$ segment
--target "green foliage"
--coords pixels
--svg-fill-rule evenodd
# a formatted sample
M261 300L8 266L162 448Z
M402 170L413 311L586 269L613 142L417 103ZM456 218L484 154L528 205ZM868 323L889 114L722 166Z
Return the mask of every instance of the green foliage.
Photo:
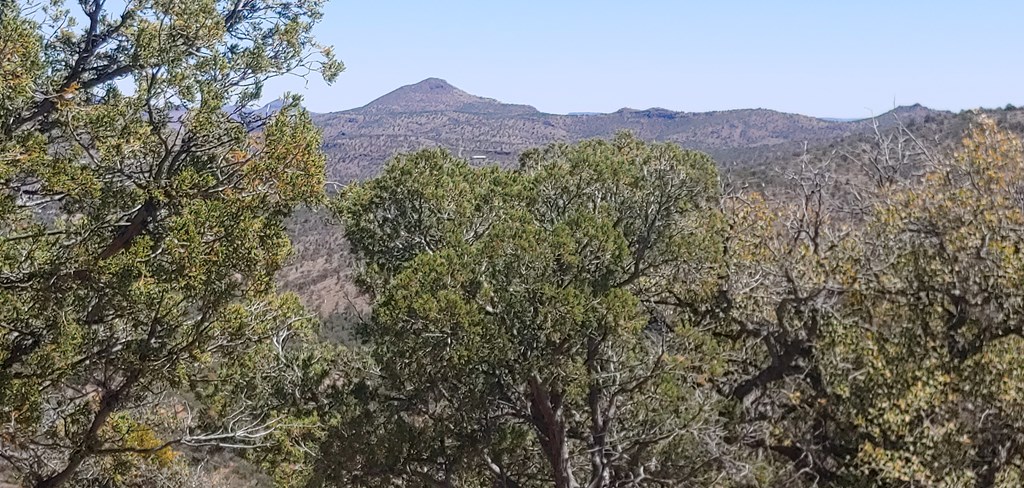
M800 175L798 197L766 202L750 195L731 212L736 232L730 242L730 305L727 326L746 350L761 351L761 360L734 369L740 376L732 395L743 402L744 416L766 432L757 445L786 457L813 475L809 478L830 486L1018 486L1021 481L1021 382L1022 244L1021 176L1024 153L1018 140L983 118L964 140L961 150L952 156L924 154L922 177L892 180L871 178L878 186L861 188L838 184L826 170Z
M275 116L249 113L266 79L283 74L317 71L332 80L342 66L309 35L320 14L321 2L146 0L111 8L102 0L81 1L76 15L58 1L43 6L0 1L0 358L0 456L4 470L17 472L26 484L51 487L65 484L152 485L156 478L139 481L136 463L157 463L157 472L179 462L172 453L183 444L262 445L285 418L280 392L310 379L295 365L304 356L291 345L310 333L313 324L293 297L275 295L273 277L290 251L283 221L297 204L320 204L325 180L319 132L293 96Z
M81 0L73 12L58 0L39 5L0 0L0 448L0 473L12 473L26 486L204 486L190 459L206 447L255 448L247 458L280 485L517 487L762 486L908 487L1019 486L1024 480L1024 291L1024 149L1018 139L982 118L949 156L905 134L882 141L877 153L847 153L848 168L801 159L801 172L776 192L721 195L716 168L706 155L630 136L547 146L522 153L518 169L476 168L438 148L399 156L374 180L351 185L330 203L362 265L360 283L373 303L372 317L355 328L361 343L349 349L317 341L317 325L293 295L277 293L273 280L291 251L284 221L295 207L325 204L321 136L294 96L273 116L249 112L267 79L290 72L334 78L343 67L310 36L322 2L262 0L135 1L110 9L103 0Z
M518 170L476 169L442 151L425 151L396 158L378 179L347 188L335 205L355 251L367 261L362 283L375 301L373 317L359 329L376 368L348 392L350 404L327 434L316 484L340 486L384 486L393 483L446 486L641 486L647 484L737 486L1018 486L1022 479L1021 364L1024 205L1021 200L1024 151L1019 140L982 118L953 155L921 146L911 152L882 144L862 167L866 172L803 161L803 170L775 194L743 193L721 198L708 160L669 146L646 144L628 136L527 151Z
M328 435L321 483L336 486L384 486L395 482L444 486L603 486L694 483L713 484L719 473L740 474L743 464L723 441L725 427L715 412L716 395L704 379L716 361L694 313L670 311L666 304L686 302L699 311L711 304L722 263L723 221L718 210L718 180L710 158L669 144L648 144L625 133L612 140L553 145L523 154L520 169L474 168L442 150L427 150L394 159L379 178L346 188L335 204L354 250L366 260L364 287L376 297L373 318L359 330L378 368L361 413Z

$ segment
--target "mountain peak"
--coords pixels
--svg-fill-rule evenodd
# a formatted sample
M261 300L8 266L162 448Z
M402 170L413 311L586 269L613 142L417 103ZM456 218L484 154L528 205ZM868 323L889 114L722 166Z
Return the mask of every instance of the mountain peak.
M412 85L407 85L406 88L424 89L431 90L459 90L446 80L439 78L430 77Z
M373 101L356 111L364 112L385 113L453 112L512 115L538 112L535 108L523 105L505 104L493 99L472 95L454 86L444 79L431 77L416 83L403 86Z

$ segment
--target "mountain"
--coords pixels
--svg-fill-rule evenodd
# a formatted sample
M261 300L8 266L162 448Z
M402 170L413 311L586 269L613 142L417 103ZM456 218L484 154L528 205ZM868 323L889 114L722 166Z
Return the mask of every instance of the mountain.
M556 141L573 141L585 138L610 136L621 130L631 130L642 138L675 142L685 147L706 151L724 165L754 166L801 149L805 144L818 145L852 135L870 133L875 122L884 127L900 122L911 123L930 117L948 117L954 115L919 106L901 107L873 119L849 121L823 119L762 109L750 109L694 113L655 108L640 110L625 108L615 112L561 115L543 113L528 105L509 104L470 94L439 78L429 78L418 83L401 87L359 108L340 112L315 115L314 120L323 130L330 180L341 183L374 176L387 159L397 153L426 147L443 146L466 157L481 156L500 164L513 164L518 154L528 148Z
M486 161L513 166L520 151L551 142L610 136L621 130L630 130L647 139L671 141L710 153L723 168L738 179L768 184L805 152L820 154L842 144L859 144L874 134L876 123L880 131L900 123L912 126L919 123L951 135L959 130L951 121L962 120L952 113L932 110L919 105L901 107L872 119L849 121L823 119L762 109L753 109L692 113L656 108L640 110L625 108L615 112L560 115L543 113L530 106L505 103L467 93L440 79L432 78L397 89L357 109L314 115L314 121L322 128L330 181L341 183L372 177L394 153L441 145L465 157L486 157ZM365 301L356 290L351 273L357 267L338 228L328 224L324 215L301 211L290 222L296 255L278 279L285 289L299 292L305 302L341 332L359 311L365 309Z
M534 107L523 105L505 104L493 99L472 95L453 86L443 79L429 78L418 83L401 87L371 102L357 111L364 114L380 113L384 114L438 112L452 112L508 116L529 115L539 113Z

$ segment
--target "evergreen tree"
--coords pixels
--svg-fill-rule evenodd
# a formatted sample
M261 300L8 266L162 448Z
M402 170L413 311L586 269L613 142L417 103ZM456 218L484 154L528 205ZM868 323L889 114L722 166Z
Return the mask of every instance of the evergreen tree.
M289 342L309 327L308 319L293 297L276 295L272 279L290 249L283 222L296 205L321 201L325 170L319 134L294 97L272 117L250 111L267 79L283 74L320 72L330 81L342 69L329 50L316 45L309 32L320 16L320 1L236 0L136 0L114 3L84 0L67 9L62 2L34 4L5 0L0 3L0 417L0 470L16 472L27 485L54 487L69 484L148 486L182 465L174 450L180 444L261 445L280 422L272 392L291 377L281 360L290 353Z

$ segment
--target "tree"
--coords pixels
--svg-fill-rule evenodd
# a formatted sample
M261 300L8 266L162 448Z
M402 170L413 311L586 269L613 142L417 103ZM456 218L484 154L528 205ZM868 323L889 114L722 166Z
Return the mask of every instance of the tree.
M327 436L320 483L335 486L386 486L394 482L422 486L578 487L722 485L748 471L740 454L723 441L727 428L717 414L720 399L706 378L717 373L714 345L695 318L713 302L722 262L723 221L718 210L718 178L710 157L668 144L649 144L623 133L610 141L590 140L573 145L557 144L523 154L520 169L474 168L442 150L426 150L395 158L377 179L347 187L335 204L349 241L366 263L362 283L375 299L372 318L358 330L378 368L364 391L364 409Z
M321 201L325 170L319 134L293 96L275 116L250 111L266 80L282 74L320 72L330 81L342 69L329 50L314 43L309 30L320 17L320 1L234 0L138 0L109 5L103 0L82 0L77 15L58 2L37 5L0 0L0 365L0 470L16 471L27 484L48 488L73 483L151 485L140 465L171 471L181 463L172 449L179 444L255 446L265 442L281 420L272 393L296 376L279 359L294 353L288 345L310 325L294 297L276 295L271 278L289 252L283 221L296 205Z
M912 140L910 145L884 146L867 158L863 177L839 180L827 163L794 175L794 192L781 198L746 195L730 206L734 232L729 241L728 314L722 330L736 338L739 347L760 353L735 365L732 395L743 404L743 417L763 433L752 445L771 450L803 469L808 481L828 486L1018 486L1022 480L1022 361L1022 255L1024 211L1021 198L1024 151L1019 140L983 118L970 130L956 154L947 155ZM895 168L900 178L885 177Z

